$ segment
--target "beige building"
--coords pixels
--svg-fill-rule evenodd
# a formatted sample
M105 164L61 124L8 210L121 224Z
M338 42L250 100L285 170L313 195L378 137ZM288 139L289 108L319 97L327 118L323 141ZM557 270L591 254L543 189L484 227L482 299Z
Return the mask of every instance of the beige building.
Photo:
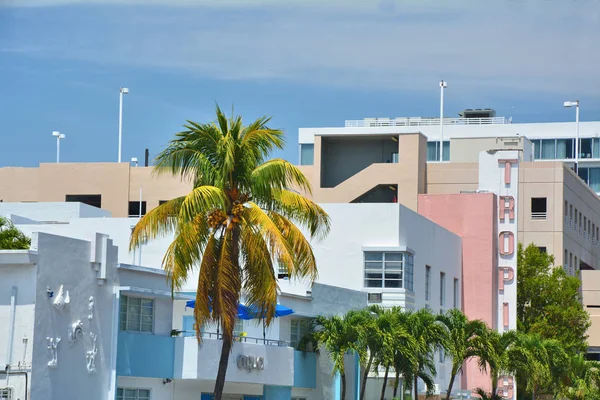
M142 214L158 205L162 202L188 193L192 187L191 183L183 182L178 178L167 176L153 176L151 167L131 167L129 163L43 163L38 167L32 168L10 167L0 168L0 201L9 202L48 202L77 201L110 211L113 217L138 216L140 211L140 190L142 201Z
M590 316L591 326L588 332L588 344L589 348L588 355L600 362L600 271L582 271L582 287L583 303Z

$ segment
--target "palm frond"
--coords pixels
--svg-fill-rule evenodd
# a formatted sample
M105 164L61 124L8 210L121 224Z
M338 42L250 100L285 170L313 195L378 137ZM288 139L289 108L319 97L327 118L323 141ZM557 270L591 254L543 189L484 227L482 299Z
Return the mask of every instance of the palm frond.
M186 223L194 220L198 216L204 216L206 217L209 212L215 209L226 209L227 203L223 190L220 189L214 186L201 186L195 188L186 196L181 205L179 216L179 223Z
M272 190L279 189L284 189L297 188L307 193L312 193L312 188L310 182L298 167L283 159L272 159L260 165L252 171L252 181L253 193L257 196L268 198Z
M129 247L130 251L148 241L174 232L178 225L178 218L185 196L183 196L168 201L149 211L136 225L131 235Z

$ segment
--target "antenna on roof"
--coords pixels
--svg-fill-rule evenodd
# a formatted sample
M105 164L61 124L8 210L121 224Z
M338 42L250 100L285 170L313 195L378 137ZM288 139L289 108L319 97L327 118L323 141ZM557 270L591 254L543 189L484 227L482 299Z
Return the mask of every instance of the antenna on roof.
M145 167L148 167L149 159L149 149L146 148L145 151Z

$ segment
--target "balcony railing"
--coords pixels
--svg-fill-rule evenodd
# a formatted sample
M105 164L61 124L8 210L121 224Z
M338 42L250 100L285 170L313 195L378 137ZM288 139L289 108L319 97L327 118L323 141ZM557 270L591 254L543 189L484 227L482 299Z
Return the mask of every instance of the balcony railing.
M545 212L532 212L531 215L531 219L534 220L546 220L547 218L547 213Z
M260 338L244 336L234 336L234 342L238 342L256 344L279 347L292 347L290 341L276 340L272 339ZM202 332L201 337L204 339L222 340L224 334L213 332ZM197 332L193 331L180 331L186 336L195 336Z
M424 126L440 126L440 118L430 118L409 117L405 118L368 118L360 120L345 120L345 127L401 127ZM510 120L504 117L490 117L486 118L443 118L443 125L479 125L502 124L507 124L511 123Z

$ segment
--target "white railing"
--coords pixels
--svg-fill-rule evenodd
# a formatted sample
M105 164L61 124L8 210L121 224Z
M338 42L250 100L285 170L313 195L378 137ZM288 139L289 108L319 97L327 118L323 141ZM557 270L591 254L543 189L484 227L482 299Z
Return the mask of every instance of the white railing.
M547 213L545 212L532 212L531 215L531 219L534 220L546 220L547 216Z
M345 120L345 127L387 127L434 126L440 126L440 118L406 117L408 118L368 118L360 120ZM486 118L443 118L443 125L478 125L501 124L510 124L510 119L503 117L490 117Z
M263 344L268 346L285 347L291 347L291 342L287 341L271 339L243 336L239 336L235 335L233 339L234 342L240 342L256 344ZM208 339L223 340L223 334L214 332L202 332L200 336L204 339ZM196 336L196 331L188 331L184 330L182 331L178 331L179 333L188 334L193 334L193 336Z

